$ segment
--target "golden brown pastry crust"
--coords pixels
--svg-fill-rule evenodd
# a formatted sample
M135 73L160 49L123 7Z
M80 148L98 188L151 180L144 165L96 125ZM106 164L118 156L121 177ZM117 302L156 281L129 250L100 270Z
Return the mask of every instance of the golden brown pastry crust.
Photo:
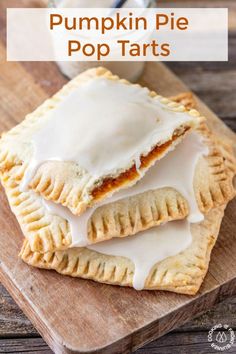
M195 194L200 210L204 213L206 213L213 208L227 204L230 200L234 198L236 191L233 183L236 172L236 161L233 150L233 147L220 139L210 131L206 124L202 123L196 130L204 137L204 142L208 145L209 151L208 156L200 159L197 166L194 181L194 186Z
M192 93L192 92L187 91L189 92L184 92L174 96L171 96L169 99L176 102L181 104L184 105L187 110L195 109L196 107L196 103Z
M162 261L154 265L149 275L146 280L145 289L154 290L163 290L172 291L178 293L193 295L199 290L208 269L211 251L216 241L224 212L224 207L213 210L208 214L203 222L199 224L192 224L191 228L192 236L192 243L187 249L175 256L169 257ZM32 252L29 243L26 239L20 253L21 259L28 264L40 268L55 270L63 275L67 275L89 279L104 283L125 286L132 286L132 282L134 271L134 265L128 258L103 255L85 248L73 248L63 251L44 253Z
M107 176L95 181L89 173L82 170L76 163L68 162L49 161L42 164L38 169L30 184L30 188L40 194L46 199L59 203L69 208L74 214L79 215L88 207L106 197L111 193L125 186L129 186L142 177L138 174L135 165L128 166L125 170L117 172L117 175ZM105 77L112 80L120 80L104 68L90 69L71 81L54 96L50 99L46 101L34 112L26 117L23 122L4 135L0 142L0 173L6 172L14 166L20 166L21 178L32 156L33 151L30 137L44 115L47 111L55 107L66 95L72 91L82 83L95 77ZM187 130L197 125L203 119L196 110L186 110L184 106L160 96L155 93L150 91L150 96L159 99L169 109L176 111L187 111L193 119L184 125L182 125L173 133L172 140L157 142L157 146L152 147L152 150L145 156L141 154L143 162L143 169L147 169L157 160L161 158L183 138ZM120 81L130 85L125 79Z

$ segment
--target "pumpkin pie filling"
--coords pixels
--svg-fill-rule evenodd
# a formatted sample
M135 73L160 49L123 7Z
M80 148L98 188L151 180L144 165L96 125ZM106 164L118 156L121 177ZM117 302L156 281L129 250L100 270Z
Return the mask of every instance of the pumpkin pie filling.
M128 182L136 179L139 175L135 163L131 168L116 177L109 177L104 179L100 185L92 190L91 194L94 200L98 200L104 197L104 195L108 193L117 188L119 188ZM142 155L140 159L141 164L140 165L140 169L146 168L155 160L162 155L175 140L180 137L184 135L191 128L187 127L181 132L174 132L172 139L164 143L165 144L155 146L146 156Z

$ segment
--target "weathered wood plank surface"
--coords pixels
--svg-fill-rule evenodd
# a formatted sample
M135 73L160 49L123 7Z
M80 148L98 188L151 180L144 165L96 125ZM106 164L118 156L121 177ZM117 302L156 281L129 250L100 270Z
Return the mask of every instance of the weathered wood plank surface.
M173 63L169 64L170 68L206 103L232 128L236 131L236 32L231 32L229 38L230 59L229 63ZM232 328L236 329L236 297L233 297L221 303L208 312L186 324L180 328L138 350L137 353L142 354L177 353L215 353L215 350L210 351L207 341L207 331L214 325L219 322L229 324ZM39 336L37 332L12 299L4 288L0 285L0 353L41 353L46 354L53 353ZM42 87L48 94L52 94L55 89L55 82L52 81L57 68L52 63L49 77L46 80L39 76L40 70L35 69L34 74L35 83ZM233 1L208 1L204 3L210 6L219 6L230 7L231 11L236 15L236 3ZM29 63L25 63L24 68L32 73L33 64ZM185 1L175 3L184 3L178 6L186 6L186 2L193 4L193 1ZM236 350L234 346L228 353L235 353ZM0 32L3 33L4 29L1 22ZM236 28L232 20L232 28ZM62 84L57 81L58 87ZM198 5L203 2L198 0ZM39 2L35 0L35 5Z
M209 354L209 344L207 341L207 333L214 324L221 323L228 323L232 328L236 328L236 297L231 297L214 307L209 311L156 341L153 342L138 350L136 354L166 354L173 353L173 344L175 348L174 354L185 353L187 349L189 354L198 352ZM25 353L32 354L38 352L45 354L53 353L39 336L30 322L21 311L4 288L0 285L0 353ZM229 353L235 353L235 348L233 348Z
M207 333L203 331L197 332L189 332L187 337L185 333L173 333L169 334L159 339L157 343L155 341L144 347L135 352L135 354L195 354L199 353L204 354L216 354L216 350L209 347L209 343L207 341ZM10 353L45 354L54 354L48 347L42 338L25 338L21 339L15 338L17 339L8 339L0 340L0 353ZM231 354L235 354L236 348L233 346L226 352Z

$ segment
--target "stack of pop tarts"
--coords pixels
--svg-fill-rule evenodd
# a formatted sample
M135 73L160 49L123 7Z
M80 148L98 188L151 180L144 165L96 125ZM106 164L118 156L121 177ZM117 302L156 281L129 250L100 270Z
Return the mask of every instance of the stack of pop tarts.
M137 289L166 290L188 294L196 294L203 280L209 265L211 251L216 241L226 205L236 195L233 183L236 167L232 149L228 142L223 142L210 131L204 118L193 108L194 102L191 95L184 94L168 99L119 78L102 68L87 71L74 79L32 113L27 116L24 121L2 136L0 143L0 176L12 211L20 224L24 238L20 256L22 260L32 266L54 270L64 275L95 280L99 282L125 286L132 286ZM93 151L84 150L84 154L67 159L55 157L48 151L58 151L58 156L64 156L62 152L67 149L69 131L72 146L82 146L82 135L91 137L89 143ZM157 105L158 114L154 130L150 131L147 121L132 116L132 110L144 112L147 106ZM96 111L93 118L96 122L97 136L93 134L91 124L80 123L81 115L86 116ZM114 106L106 93L109 88L115 92L127 91L126 97L114 98ZM80 112L80 103L82 93L91 104ZM84 127L77 140L73 137L77 118L79 127ZM119 114L133 119L120 127ZM105 113L109 116L114 131L107 130ZM100 164L105 160L107 166L112 166L112 170L105 173ZM90 169L85 164L92 155L94 163ZM101 174L93 172L98 161ZM70 114L74 115L72 129L70 130ZM43 160L38 157L47 153L49 157ZM135 147L135 157L128 154ZM139 137L138 131L143 131L143 136ZM123 154L125 159L116 159ZM124 153L127 144L127 157ZM78 117L76 107L78 101Z

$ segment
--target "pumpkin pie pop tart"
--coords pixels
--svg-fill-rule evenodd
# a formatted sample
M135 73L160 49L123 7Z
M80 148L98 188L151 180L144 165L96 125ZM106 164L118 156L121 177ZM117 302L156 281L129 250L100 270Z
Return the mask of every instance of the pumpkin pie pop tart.
M2 173L15 166L22 166L18 177L21 182L20 190L24 191L29 188L40 194L44 198L60 204L70 209L72 213L79 215L90 207L125 187L129 187L139 180L150 167L178 144L192 127L196 127L201 119L197 111L193 110L187 111L182 105L162 97L138 85L133 85L113 75L105 69L99 68L86 71L69 83L53 97L45 102L34 112L28 115L22 123L3 136L0 145L0 166Z
M123 286L130 286L138 290L146 289L151 290L163 290L192 295L196 294L206 274L210 260L211 251L217 239L221 222L224 214L224 207L219 207L209 212L201 223L191 224L184 220L168 222L165 226L159 226L134 236L123 239L115 239L103 242L84 248L72 248L62 251L42 253L32 252L28 240L24 242L20 255L23 261L35 267L54 270L64 275L89 279L104 283Z

